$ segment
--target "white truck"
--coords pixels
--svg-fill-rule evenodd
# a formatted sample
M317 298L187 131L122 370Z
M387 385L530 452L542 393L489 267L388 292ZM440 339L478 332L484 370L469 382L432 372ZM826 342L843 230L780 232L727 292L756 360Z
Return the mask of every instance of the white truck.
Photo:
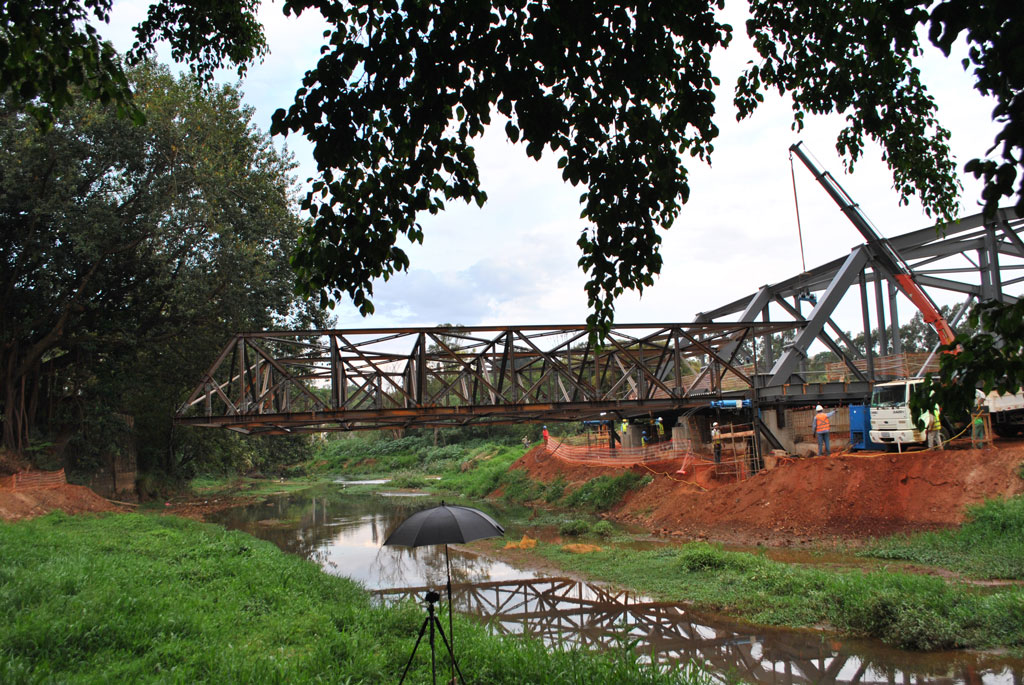
M910 415L909 400L914 386L924 381L921 377L876 384L873 389L870 408L871 427L869 433L871 441L881 444L894 445L925 443L926 439L923 422ZM984 405L990 414L993 431L999 436L1010 437L1024 430L1024 389L1012 395L993 392L984 398ZM951 426L944 416L942 435L944 440L949 439Z
M872 394L870 408L870 440L876 443L896 446L926 442L924 425L911 416L909 401L913 387L924 380L920 378L875 384Z
M984 403L991 416L992 430L1001 437L1011 437L1018 434L1024 433L1024 388L1015 394L1000 394L994 391L985 398Z

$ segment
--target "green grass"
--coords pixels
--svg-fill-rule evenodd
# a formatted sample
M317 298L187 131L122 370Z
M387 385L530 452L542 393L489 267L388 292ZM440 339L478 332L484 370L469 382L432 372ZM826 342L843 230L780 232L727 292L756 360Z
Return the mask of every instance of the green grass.
M757 554L729 552L701 542L652 550L609 549L583 556L561 551L556 545L539 544L536 552L564 569L634 589L665 601L692 602L696 608L723 612L761 624L799 626L830 625L849 635L875 637L899 648L924 650L1024 646L1024 588L1014 587L983 592L965 585L948 583L937 577L885 572L836 572L777 563Z
M124 515L91 518L56 515L0 528L0 682L308 683L397 683L423 618L422 609L411 604L382 608L371 603L369 595L353 582L322 573L316 565L284 554L271 544L217 527L176 518ZM456 627L461 668L478 683L651 683L710 682L706 674L692 667L676 673L662 673L655 667L639 664L630 652L547 651L538 641L491 636L484 627L461 617ZM429 661L421 647L407 683L430 682Z
M897 536L874 541L858 553L863 556L886 559L907 561L938 566L981 578L994 579L1024 579L1024 497L1019 496L1008 500L990 500L981 505L968 508L964 525L957 529L906 536Z

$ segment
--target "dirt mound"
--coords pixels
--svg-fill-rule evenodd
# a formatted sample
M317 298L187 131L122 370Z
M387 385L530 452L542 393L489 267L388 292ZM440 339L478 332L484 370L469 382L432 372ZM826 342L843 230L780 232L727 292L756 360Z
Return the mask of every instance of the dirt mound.
M979 503L988 498L1013 496L1024 492L1024 479L1016 473L1024 458L1024 442L1005 442L999 449L931 451L871 456L840 456L796 460L737 483L727 483L706 491L674 478L675 463L649 469L634 467L643 473L658 472L653 482L639 491L631 493L610 515L618 520L640 524L658 533L689 538L707 538L743 544L802 544L833 538L856 539L962 524L966 505ZM534 449L512 467L526 469L534 480L550 481L562 474L570 483L580 483L601 475L621 473L616 469L569 465Z
M118 507L84 486L65 484L56 487L20 489L16 490L0 490L0 519L8 521L30 518L43 515L55 510L60 510L70 514L76 514L94 512L117 511Z

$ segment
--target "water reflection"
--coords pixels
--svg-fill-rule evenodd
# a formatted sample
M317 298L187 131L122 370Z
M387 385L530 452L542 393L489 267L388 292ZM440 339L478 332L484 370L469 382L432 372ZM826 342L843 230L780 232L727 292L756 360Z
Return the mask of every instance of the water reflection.
M717 616L702 614L680 605L657 602L638 594L565 578L544 578L528 580L453 586L453 602L457 610L481 618L500 634L530 634L552 644L619 650L626 642L635 642L635 654L670 667L693 660L704 662L723 679L763 683L1020 683L1023 671L1021 661L968 653L912 653L889 648L874 641L839 640L814 631L759 628ZM422 596L427 587L378 591L388 601Z
M406 547L382 547L383 540L407 517L429 505L418 498L387 497L371 494L347 494L333 488L318 488L275 497L266 503L231 509L210 518L229 528L243 530L259 538L273 542L282 550L316 561L330 573L358 580L370 589L428 585L443 586L446 580L444 546ZM537 575L473 553L451 549L452 582L469 583L528 578Z
M755 627L720 617L696 613L684 606L653 602L643 596L561 578L546 578L476 554L451 550L456 609L485 619L497 632L534 634L551 643L569 643L583 646L621 648L624 639L638 640L637 654L670 665L694 658L705 661L723 678L768 683L991 683L1020 685L1024 679L1024 662L999 656L959 652L922 654L891 649L874 641L837 640L817 632ZM224 525L273 542L281 549L319 562L329 573L354 578L370 588L394 596L413 594L421 598L426 589L440 589L445 583L444 546L382 547L383 540L407 517L431 504L418 499L342 493L340 488L328 487L276 497L267 503L223 512L217 520Z

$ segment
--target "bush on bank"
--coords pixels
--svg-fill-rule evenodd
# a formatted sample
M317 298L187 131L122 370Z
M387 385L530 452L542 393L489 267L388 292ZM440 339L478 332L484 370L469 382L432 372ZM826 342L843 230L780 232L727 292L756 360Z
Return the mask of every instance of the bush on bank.
M0 527L0 682L50 682L367 683L398 682L425 614L414 604L380 608L355 582L322 573L316 564L283 554L276 547L241 533L173 517L118 515L96 518L55 515ZM538 641L490 636L482 626L461 618L456 627L462 672L477 683L585 683L608 682L654 683L711 682L706 674L693 667L667 674L639 663L631 653L548 652ZM428 652L422 644L407 683L430 681Z

